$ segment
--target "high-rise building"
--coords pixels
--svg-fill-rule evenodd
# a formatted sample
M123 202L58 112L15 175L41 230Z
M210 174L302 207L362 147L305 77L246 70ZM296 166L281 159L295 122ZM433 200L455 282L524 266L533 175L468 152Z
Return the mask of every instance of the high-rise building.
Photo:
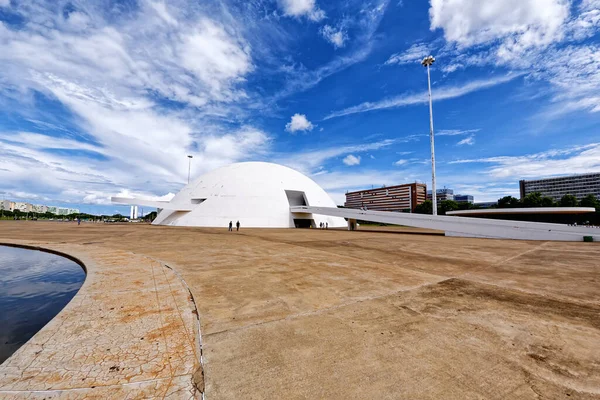
M580 200L591 193L600 199L600 173L590 173L586 174L559 177L533 180L521 180L519 183L521 200L529 193L539 192L544 196L551 197L554 201L558 201L566 194L574 195Z
M421 183L410 183L401 185L350 192L346 193L345 208L364 209L382 211L392 211L401 212L407 210L414 211L416 206L423 203L426 199L426 185Z

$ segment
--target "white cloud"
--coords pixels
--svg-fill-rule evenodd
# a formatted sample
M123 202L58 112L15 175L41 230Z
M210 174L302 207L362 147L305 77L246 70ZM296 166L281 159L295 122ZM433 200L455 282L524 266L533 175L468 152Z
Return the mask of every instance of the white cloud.
M430 49L428 45L424 43L417 43L412 45L409 49L402 53L398 53L391 55L384 65L391 65L395 64L399 65L412 64L417 64L421 62L424 57L430 55Z
M569 15L570 0L488 0L484 2L477 0L431 0L431 6L429 12L432 30L440 28L444 31L444 36L448 42L455 42L464 47L490 42L501 39L502 43L500 51L504 53L519 53L531 47L546 46L560 39L564 33L562 28Z
M345 31L341 29L336 29L326 24L320 31L321 35L336 48L343 48L348 37Z
M600 2L596 0L585 0L578 2L567 0L493 0L482 2L475 0L431 0L430 14L431 30L441 28L448 43L443 51L448 62L442 69L448 73L460 68L493 66L526 71L530 78L550 83L552 101L556 103L541 115L551 119L567 112L583 110L590 112L600 112L600 97L595 89L600 81L600 61L597 56L600 50L596 43L583 41L600 33Z
M178 25L177 20L169 12L165 3L161 1L148 1L147 3L150 7L154 9L158 16L163 19L167 23L173 25Z
M352 169L349 173L347 168L342 171L334 171L319 175L313 178L319 185L330 193L331 191L354 190L369 188L373 186L376 187L396 185L401 182L414 182L418 176L399 169L385 170L366 170L362 168L360 169Z
M460 130L458 129L452 129L450 130L441 130L435 133L436 136L453 136L468 135L479 132L481 130L479 129Z
M398 166L419 165L424 165L429 163L430 159L411 158L409 159L400 159L397 161L393 163L393 165Z
M475 142L475 135L470 135L470 136L461 140L457 143L457 146L468 145L473 145Z
M9 7L10 5L10 0L0 0L0 7Z
M274 162L285 165L307 174L313 174L315 169L321 169L323 163L330 159L338 157L344 154L353 153L359 153L368 151L377 150L391 146L396 141L389 139L376 142L356 145L334 146L327 148L322 147L317 150L302 151L297 153L287 154L282 154L276 157Z
M222 165L260 156L270 148L270 138L266 133L230 118L238 110L237 105L249 97L242 87L246 77L254 68L250 45L229 13L205 15L200 8L179 3L153 0L139 3L139 10L123 19L106 20L106 12L100 4L91 3L65 16L56 12L50 2L18 9L26 23L19 29L0 23L0 61L3 66L0 95L9 96L11 108L45 131L61 131L61 138L26 132L0 131L0 175L5 193L43 193L46 197L63 201L102 203L117 191L125 189L150 195L176 192L187 179L187 154L193 154L192 176ZM70 129L59 127L43 108L28 101L34 91L61 105L73 115ZM178 107L166 107L161 104L164 100L177 102ZM224 125L219 118L228 119Z
M287 132L294 133L300 131L310 131L315 127L306 117L306 115L297 113L291 117L291 122L287 123L285 128Z
M303 65L289 70L289 78L284 88L271 99L271 103L290 95L306 90L318 84L324 79L338 73L355 64L364 61L370 54L373 48L375 35L386 10L390 0L369 0L365 3L360 3L360 8L351 12L356 16L345 24L350 28L354 28L353 39L353 51L336 57L332 60L321 66L312 70L307 70Z
M343 163L348 166L350 166L359 165L361 161L361 157L359 156L355 156L351 154L349 154L343 159Z
M453 64L445 65L442 67L442 71L447 74L453 73L459 69L463 68L465 67L461 64L457 63Z
M406 94L374 102L367 102L338 111L332 112L324 118L325 120L352 114L411 105L426 103L429 100L426 91L418 94ZM467 94L511 81L520 76L520 74L508 74L503 76L480 80L471 81L461 86L448 86L434 89L432 93L434 101L445 100L463 96Z
M177 49L178 57L183 67L190 72L208 87L211 94L218 100L226 100L234 94L227 91L225 86L236 81L249 72L252 68L249 52L249 48L227 33L224 27L208 19L203 19L196 26L195 30L181 35L181 41Z
M586 173L594 171L600 171L600 143L592 143L592 144L542 152L519 156L501 156L477 159L456 160L449 164L478 163L482 163L491 164L492 166L484 171L489 175L495 178L527 178Z
M304 16L314 21L319 21L325 18L325 13L318 6L314 0L279 0L278 2L283 11L285 15L298 18Z

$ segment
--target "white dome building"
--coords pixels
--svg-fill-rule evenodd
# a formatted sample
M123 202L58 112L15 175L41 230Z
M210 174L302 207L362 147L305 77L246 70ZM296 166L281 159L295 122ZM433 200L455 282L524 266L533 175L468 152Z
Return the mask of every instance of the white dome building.
M227 227L231 220L234 225L238 220L242 228L247 227L273 228L318 227L320 223L327 223L329 227L347 227L345 218L303 213L290 213L290 206L306 206L336 207L335 203L321 187L308 177L290 168L272 163L258 162L242 162L223 167L207 173L187 185L164 206L153 223L159 225L208 227Z

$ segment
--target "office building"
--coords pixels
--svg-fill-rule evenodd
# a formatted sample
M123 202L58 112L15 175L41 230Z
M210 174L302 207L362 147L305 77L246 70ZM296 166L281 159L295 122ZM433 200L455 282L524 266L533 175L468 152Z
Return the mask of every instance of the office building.
M533 180L521 180L519 183L521 200L528 194L535 192L539 192L544 196L550 197L555 201L559 201L564 195L569 194L576 196L579 201L590 193L600 199L600 173L585 174Z
M454 201L456 201L458 203L468 203L473 204L474 202L474 197L471 195L461 195L459 194L454 196Z
M438 205L441 201L448 200L454 200L454 193L453 189L444 188L442 189L437 189L436 192ZM427 192L427 200L432 200L432 194L431 190Z
M364 209L382 211L392 211L401 212L407 210L414 211L415 207L426 200L426 185L421 183L410 183L401 185L351 192L346 193L345 208Z

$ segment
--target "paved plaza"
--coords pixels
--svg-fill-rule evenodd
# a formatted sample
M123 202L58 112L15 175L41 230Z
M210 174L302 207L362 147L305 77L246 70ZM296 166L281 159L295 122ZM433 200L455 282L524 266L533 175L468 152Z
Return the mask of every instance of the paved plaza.
M223 229L177 228L147 225L1 221L0 242L22 243L54 249L77 257L90 268L84 286L64 311L0 367L0 397L108 398L111 393L117 398L199 398L202 389L207 399L292 399L315 398L342 399L560 399L600 399L600 247L597 243L512 241L445 237L407 228L381 228L362 231L299 229L242 229L238 233Z

